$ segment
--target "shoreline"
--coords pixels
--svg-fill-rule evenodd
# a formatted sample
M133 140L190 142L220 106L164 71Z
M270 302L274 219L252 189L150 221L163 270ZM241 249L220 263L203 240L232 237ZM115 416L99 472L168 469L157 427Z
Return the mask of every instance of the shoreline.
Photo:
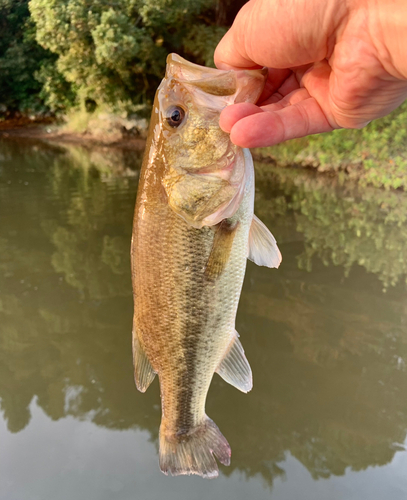
M407 153L385 151L388 155L381 151L374 150L368 153L370 146L363 147L362 153L349 146L349 150L345 151L332 140L337 141L346 134L360 134L360 132L342 130L328 136L324 134L290 141L268 148L258 148L251 150L254 161L263 164L270 164L283 169L294 169L311 171L322 177L337 177L343 182L347 180L358 183L362 187L371 186L382 190L407 191ZM55 119L48 118L39 120L31 120L27 117L0 121L0 137L42 141L49 144L80 146L88 150L95 149L110 149L141 153L145 149L147 128L129 130L118 121L111 128L108 116L108 126L100 126L100 122L96 122L94 127L88 127L93 133L64 131Z
M88 148L99 147L138 151L139 152L143 150L145 146L146 140L140 137L124 137L118 140L109 139L107 134L105 139L93 137L91 134L85 133L64 132L58 129L55 120L48 119L39 121L24 118L8 120L0 123L0 137L17 139L39 140L48 142L82 146Z

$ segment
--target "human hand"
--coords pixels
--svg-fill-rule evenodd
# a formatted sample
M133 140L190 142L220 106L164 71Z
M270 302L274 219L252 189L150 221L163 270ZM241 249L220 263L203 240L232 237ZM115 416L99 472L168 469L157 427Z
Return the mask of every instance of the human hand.
M229 106L221 112L220 127L230 133L232 142L243 147L256 147L269 146L290 139L340 128L361 128L372 120L388 114L407 99L407 1L401 0L250 0L239 12L231 28L220 42L215 52L215 64L221 69L267 66L269 70L268 81L257 105L242 103Z

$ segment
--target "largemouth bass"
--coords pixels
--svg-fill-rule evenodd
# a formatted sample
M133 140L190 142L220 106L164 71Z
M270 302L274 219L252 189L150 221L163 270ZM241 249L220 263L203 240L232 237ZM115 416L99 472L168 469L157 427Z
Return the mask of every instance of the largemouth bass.
M133 350L136 386L143 393L158 373L162 408L159 444L159 458L161 470L172 475L197 474L206 477L218 476L218 467L214 455L226 466L230 463L230 446L216 425L205 413L205 401L214 372L244 393L252 389L252 372L235 329L235 318L248 258L260 265L278 267L282 259L274 238L265 226L254 215L254 170L250 152L234 145L219 126L220 111L227 105L238 102L256 102L264 87L266 70L224 71L203 67L191 63L172 53L167 60L166 74L156 93L139 185L135 212L132 245L132 272L134 297Z

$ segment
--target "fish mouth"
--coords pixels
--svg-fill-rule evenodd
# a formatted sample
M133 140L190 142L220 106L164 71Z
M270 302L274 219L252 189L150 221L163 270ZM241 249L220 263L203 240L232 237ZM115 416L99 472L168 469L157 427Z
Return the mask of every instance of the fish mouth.
M172 209L189 224L193 227L199 229L205 226L213 226L225 218L231 218L237 210L245 190L246 167L245 152L239 148L233 156L227 153L221 157L222 161L196 169L180 169L171 171L163 179L164 188L168 198L168 202Z
M202 176L215 176L234 185L239 184L244 173L244 156L242 151L236 151L232 146L217 162L210 165L208 165L197 170L187 172L187 173Z
M215 175L219 177L224 180L228 181L229 180L234 167L236 163L235 159L228 164L224 167L219 168L216 164L204 167L193 173L200 175Z

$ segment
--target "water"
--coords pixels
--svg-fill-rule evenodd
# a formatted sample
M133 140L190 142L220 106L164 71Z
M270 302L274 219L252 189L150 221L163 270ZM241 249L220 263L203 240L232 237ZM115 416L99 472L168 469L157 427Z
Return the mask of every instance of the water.
M407 331L407 195L374 190L359 190L331 179L259 164L257 174L256 212L276 235L284 260L279 271L260 268L249 263L236 324L254 373L254 390L244 395L215 376L208 398L207 410L232 445L232 465L221 469L220 478L210 481L195 477L167 478L159 472L157 450L160 404L157 380L144 395L137 392L133 380L131 349L132 300L129 261L129 248L140 157L132 152L81 149L7 140L0 141L0 500L128 500L185 499L360 500L405 499L407 494Z

